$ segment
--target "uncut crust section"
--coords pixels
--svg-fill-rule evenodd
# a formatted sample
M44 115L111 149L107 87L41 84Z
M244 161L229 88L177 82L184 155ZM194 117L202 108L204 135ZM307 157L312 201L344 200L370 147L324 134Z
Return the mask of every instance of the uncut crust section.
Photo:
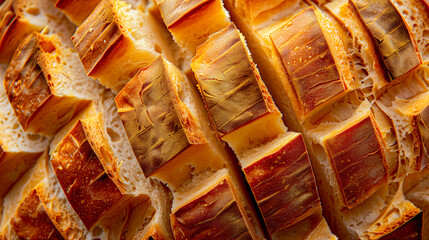
M247 51L237 30L234 24L230 24L228 27L214 34L202 45L197 49L197 53L192 62L192 68L196 75L203 98L214 125L221 137L264 115L277 110L269 94L266 90L254 65L250 60Z
M148 177L172 159L178 154L191 145L186 135L174 106L173 100L168 85L169 74L165 68L162 58L158 58L148 67L140 71L122 90L115 99L118 107L118 111L129 139L130 143L144 173Z
M316 184L302 135L297 135L275 152L262 158L243 168L243 170L261 211L270 233L273 234L298 222L320 209L320 203L316 188Z
M157 4L162 15L165 23L177 43L182 47L186 49L191 53L194 53L196 48L206 40L209 35L227 26L230 22L229 16L226 10L223 8L223 4L221 0L193 0L189 1L179 0L156 0Z
M61 10L75 25L79 26L91 13L93 11L100 1L101 0L89 0L91 1L85 0L54 0L55 2L55 7Z
M289 77L290 84L296 99L296 106L299 116L304 116L308 114L324 103L347 91L347 87L340 76L335 62L327 42L312 7L307 9L298 14L269 35L282 61L283 66Z
M107 175L98 159L87 140L82 127L82 124L79 120L73 128L58 145L57 151L52 154L51 163L56 176L68 200L75 211L84 224L87 229L91 229L93 226L122 196L120 191Z
M355 206L364 200L380 187L379 186L387 181L387 169L383 153L377 131L379 130L374 126L372 114L334 136L325 139L325 146L330 157L330 160L336 175L337 180L346 205L350 208Z
M176 240L185 239L252 239L238 205L235 199L232 187L233 186L229 177L225 176L216 183L206 192L197 198L185 204L172 213L170 217L174 235Z
M114 16L109 1L104 0L96 7L94 11L76 31L72 39L86 72L91 76L96 70L97 66L102 64L103 57L116 46L123 37L123 36L114 18Z
M10 221L10 223L17 236L21 239L52 239L50 240L59 239L64 239L55 227L45 210L35 189L33 189L22 201L19 206L15 214Z
M352 0L358 10L359 14L371 33L377 44L388 72L393 80L405 74L420 65L422 60L414 39L413 38L408 27L400 14L393 4L388 0L375 1L371 0Z

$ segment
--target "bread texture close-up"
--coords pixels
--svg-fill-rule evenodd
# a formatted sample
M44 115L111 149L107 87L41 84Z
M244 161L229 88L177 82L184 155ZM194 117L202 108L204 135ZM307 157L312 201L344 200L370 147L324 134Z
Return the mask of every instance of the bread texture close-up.
M429 0L33 0L0 0L0 164L0 240L30 239L135 240L245 240L395 240L429 240Z

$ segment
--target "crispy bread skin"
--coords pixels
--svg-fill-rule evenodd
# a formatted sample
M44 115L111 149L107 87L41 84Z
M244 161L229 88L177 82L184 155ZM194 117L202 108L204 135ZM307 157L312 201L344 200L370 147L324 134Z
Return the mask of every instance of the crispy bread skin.
M314 12L314 8L308 8L295 16L282 26L270 34L271 38L283 64L283 66L289 77L290 85L294 93L293 97L297 115L303 118L311 112L323 104L342 95L348 91L348 87L341 76L335 59L322 30L321 24L318 20ZM305 39L305 45L302 45L302 39Z
M354 3L362 19L368 28L377 44L387 70L393 80L398 78L419 66L422 62L421 56L418 50L414 39L411 33L410 28L406 23L396 8L390 0L375 1L365 0L353 0Z
M82 123L79 120L74 127L59 144L56 151L52 154L51 163L58 180L62 187L66 195L68 200L85 225L87 229L91 229L100 217L123 196L116 186L107 175L97 157L91 148L86 138L82 127Z
M238 204L234 196L232 183L228 177L222 178L207 191L191 201L177 208L170 216L173 231L175 239L252 239Z
M53 36L49 37L33 31L22 43L14 56L5 76L4 85L9 100L23 129L29 132L52 136L57 130L71 119L80 110L90 101L72 95L62 94L61 84L69 77L63 69L60 62L61 58L60 51L60 42Z
M172 96L170 94L168 79L170 77L166 69L162 58L158 58L149 66L141 70L123 89L115 98L118 108L119 114L123 123L134 152L147 178L154 172L176 156L178 154L191 145L177 113L174 107Z
M78 26L84 21L100 2L100 0L89 0L91 1L85 0L72 0L74 1L68 0L56 0L55 5L55 7L61 10L68 18L72 22L77 26Z
M325 146L328 153L333 167L346 205L350 208L355 206L367 198L383 184L387 181L387 168L384 153L382 149L382 143L380 142L379 131L371 114L357 123L349 127L340 133L325 140Z
M218 32L210 36L208 40L198 48L191 65L199 85L200 90L214 126L217 130L220 137L229 133L249 123L265 114L272 112L277 111L271 97L265 87L255 66L251 60L243 40L234 24L230 25Z
M320 203L316 187L314 176L303 139L300 134L296 134L283 145L273 153L266 156L243 168L247 180L251 188L262 214L271 236L311 215L316 212L320 211Z
M205 0L201 1L197 0L188 1L178 0L156 0L158 6L164 21L169 30L172 34L175 40L180 46L188 51L193 55L197 47L206 41L207 38L212 34L226 27L230 23L229 14L223 7L223 2L219 0Z
M103 0L77 29L75 33L72 37L73 43L88 75L99 80L101 84L111 89L116 93L120 91L125 84L136 74L139 69L146 66L158 56L162 55L175 64L175 45L168 32L155 17L144 8L135 7L121 0Z
M429 16L427 13L429 10L429 2L425 0L407 0L403 1L397 0L390 1L393 3L400 13L404 20L410 28L410 30L417 45L419 51L421 55L424 62L429 60L429 48L427 30L429 27Z
M23 11L21 1L8 0L3 4L1 5L0 12L0 20L1 18L0 27L0 62L4 63L8 63L12 57L14 52L22 41L33 31L40 31L43 27L43 23L39 23L29 22L26 18Z
M45 209L40 200L35 189L33 189L21 202L15 214L10 221L13 229L17 235L21 239L46 239L57 240L64 239L55 227L47 214Z
M415 240L422 239L423 216L423 212L420 212L411 219L406 222L398 228L384 236L378 239L382 240L386 240L403 239Z

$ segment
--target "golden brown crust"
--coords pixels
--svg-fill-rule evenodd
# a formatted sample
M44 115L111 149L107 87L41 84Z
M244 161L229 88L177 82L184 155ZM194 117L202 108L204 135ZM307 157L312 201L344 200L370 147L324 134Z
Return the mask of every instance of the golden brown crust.
M33 189L21 202L15 214L10 221L12 227L20 239L48 239L52 240L57 239L63 239L63 238L55 227L47 214L45 209L40 200L35 189Z
M225 135L251 122L261 116L270 112L277 111L265 86L260 79L260 75L249 56L244 42L240 37L239 33L234 24L230 24L228 27L214 34L202 45L197 50L197 54L193 59L191 65L196 75L200 90L212 121L220 136Z
M371 33L377 45L385 64L387 70L393 80L405 74L419 66L422 62L421 56L418 50L414 39L410 32L409 28L395 6L388 0L377 1L369 0L352 0L358 11L360 16Z
M162 16L168 28L172 27L176 24L178 24L182 21L185 21L185 19L190 18L193 14L197 14L200 8L208 7L206 5L211 4L216 1L204 0L203 1L197 0L176 0L172 1L158 1L158 5L161 12L168 13Z
M120 30L114 18L111 6L108 0L103 0L94 10L92 14L78 27L72 39L83 65L88 75L93 75L97 70L97 68L101 68L106 61L105 56L107 56L112 49L118 49L116 47L124 36Z
M363 22L352 2L347 0L337 0L324 5L332 15L333 14L338 21L338 28L345 47L353 65L353 71L354 77L360 84L359 88L361 88L364 93L368 95L374 94L376 91L388 83L389 79L383 65L381 57L374 42L370 33ZM341 31L342 28L345 31Z
M428 166L429 166L429 107L427 107L421 111L419 115L416 116L416 120L419 132L420 140L421 138L420 151L420 158L416 167L418 171L421 171Z
M227 26L230 22L228 14L224 8L221 0L205 0L201 1L197 0L171 0L157 0L157 2L165 23L176 41L180 46L194 53L196 48L203 43L209 35Z
M379 131L375 122L371 114L358 122L339 133L326 139L325 143L325 147L328 153L346 206L352 208L367 198L378 189L379 186L387 181L387 168L383 151L379 138Z
M31 118L43 104L45 102L52 97L51 90L48 83L49 79L46 78L44 73L41 68L44 64L44 50L40 44L44 39L42 35L35 33L33 33L21 44L7 70L4 82L6 92L13 108L16 114L18 120L25 130L27 129Z
M158 169L168 162L190 145L178 115L174 107L168 84L168 78L170 77L166 71L162 58L157 58L148 67L144 68L136 74L121 91L115 99L122 122L124 126L134 152L146 177L148 177Z
M55 5L55 7L59 9L76 25L80 25L86 18L95 8L100 1L101 0L89 0L91 1L85 0L56 0Z
M314 9L310 7L298 14L275 31L269 35L282 61L283 66L289 77L290 86L295 94L295 106L297 109L297 114L301 118L331 99L346 92L348 88L341 78L333 56L326 40L323 34L322 29L314 12Z
M6 72L4 83L5 90L12 107L22 128L28 132L51 136L62 126L66 123L79 111L89 103L89 100L80 99L75 96L68 96L60 93L69 91L60 88L65 79L69 77L63 69L60 61L66 61L61 56L58 42L54 36L49 37L33 31L21 44L15 54Z
M0 62L8 63L21 42L33 31L41 31L41 26L32 25L18 10L18 13L15 9L13 0L9 0L3 4L0 9Z
M239 208L236 202L228 179L223 179L201 196L186 204L170 215L172 227L175 239L179 240L184 239L244 239L251 239L251 237Z
M313 172L309 160L306 148L301 134L297 136L273 154L266 156L245 168L243 170L261 211L269 231L271 235L296 223L319 210L320 210L320 204Z
M410 219L398 228L384 236L378 239L383 240L392 240L401 239L414 240L418 240L422 239L423 216L423 212L422 211L415 216L411 219Z
M56 176L68 200L75 211L86 227L89 230L123 195L107 175L97 157L91 148L87 140L83 130L82 124L79 120L73 128L64 138L59 144L56 151L52 154L51 163Z

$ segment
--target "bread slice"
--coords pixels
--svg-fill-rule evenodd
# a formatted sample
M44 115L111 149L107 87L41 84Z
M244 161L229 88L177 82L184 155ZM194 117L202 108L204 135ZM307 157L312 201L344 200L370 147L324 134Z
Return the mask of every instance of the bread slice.
M413 172L419 171L427 165L427 162L424 151L425 150L424 143L425 136L424 123L422 117L424 117L424 110L428 105L426 100L428 92L428 89L424 81L425 77L425 67L420 67L401 80L396 81L387 86L379 92L379 96L376 102L379 107L391 118L395 131L397 137L399 156L402 162L399 166L397 178Z
M156 0L158 6L165 23L178 45L193 55L197 47L206 41L209 35L226 27L230 23L229 14L224 8L222 0L217 0L213 1L209 0L200 1L196 0L191 1L175 0Z
M56 0L55 3L55 7L62 11L67 17L67 18L77 26L78 26L87 18L100 2L100 0L89 0L91 1L83 0L72 1L68 0Z
M385 65L386 69L392 80L397 79L398 78L419 66L422 62L421 56L419 52L414 38L411 33L410 28L390 0L377 1L359 0L353 0L354 5L358 11L361 18L371 33L377 45Z
M3 85L0 85L0 107L1 111L0 118L0 180L0 198L4 196L11 186L35 163L38 158L48 145L49 139L47 138L27 133L22 129L8 100ZM4 79L7 65L1 64L0 67L0 79Z
M278 54L283 67L288 76L288 80L285 81L285 86L297 116L300 121L304 121L306 117L339 98L349 91L354 85L347 58L345 59L347 55L343 44L332 22L321 12L311 7L304 10L286 22L275 30L269 33L269 35ZM301 38L305 39L305 43L303 46Z
M230 24L225 28L209 37L207 41L197 49L197 53L193 59L191 66L195 74L201 94L203 98L213 126L216 130L218 137L226 141L232 148L236 154L240 158L246 150L263 144L286 132L286 128L281 120L281 116L261 79L258 71L252 61L244 42L244 37L239 33L234 24Z
M0 224L0 236L6 237L8 238L9 234L13 234L13 230L11 228L10 221L18 210L19 205L24 198L29 195L32 190L45 178L44 170L45 166L45 161L47 157L47 152L39 157L33 167L28 170L13 186L8 192L2 199L1 206L2 212Z
M426 14L429 10L429 5L426 1L418 0L404 1L393 0L391 1L398 10L404 20L410 28L410 30L414 38L419 51L423 61L429 61L429 50L428 37L425 33L429 27L429 16Z
M38 185L36 187L36 191L48 215L55 226L62 236L66 239L93 239L92 235L85 227L83 223L68 201L55 175L49 162L47 162L45 173L47 177ZM99 237L99 234L95 234L95 237Z
M259 239L260 237L251 232L252 226L247 226L248 220L245 219L247 214L242 212L240 201L233 183L228 174L227 170L223 169L212 175L204 180L201 185L192 190L192 195L188 194L185 198L172 207L171 222L175 239L227 239L231 238L236 239Z
M155 181L151 181L145 177L132 150L118 114L112 91L106 90L103 94L98 105L100 113L95 116L82 120L85 134L93 150L98 157L105 170L123 194L140 195L146 195L150 196L149 206L154 208L154 212L153 217L143 230L137 233L138 236L145 235L145 240L150 236L163 239L168 239L172 237L169 220L169 216L171 208L171 197L167 189L161 184ZM137 199L130 199L131 204L126 212L121 210L114 214L126 214L136 208L132 206L143 204ZM122 216L112 216L105 218L120 219ZM128 219L139 219L132 216Z
M337 101L329 112L325 112L319 119L310 119L314 127L306 124L307 134L312 143L308 148L317 180L317 184L322 203L324 214L333 231L339 238L362 239L375 239L391 232L416 215L420 211L413 205L404 199L400 178L396 181L388 181L389 167L396 165L387 163L386 152L382 150L387 146L385 136L381 134L377 123L383 121L376 121L369 102L362 97L353 99L348 93L345 101ZM393 163L402 164L397 160L393 159Z
M147 11L141 8L134 9L130 4L120 0L103 0L95 9L82 24L77 29L72 39L83 65L88 75L99 80L105 86L111 89L116 93L120 91L124 85L128 82L139 69L146 66L160 54L166 57L171 62L175 63L175 48L171 38L167 30Z
M4 82L6 93L11 104L23 129L28 132L42 134L47 136L51 136L62 126L66 123L94 98L101 92L101 87L93 80L87 77L78 63L77 57L71 49L62 47L61 43L55 34L49 36L34 32L22 43L13 58L11 63L8 68Z
M197 92L187 78L175 67L160 56L147 67L142 69L123 89L115 98L119 113L134 152L146 177L150 176L161 180L168 184L172 189L177 189L196 173L207 170L215 171L223 167L225 163L223 157L221 147L212 133L206 117ZM171 174L172 170L176 174Z
M371 105L367 100L363 100L353 92L334 104L330 111L323 112L322 117L315 116L304 126L307 130L307 136L312 140L313 148L311 152L313 165L321 166L324 169L316 169L316 175L320 178L331 178L325 182L320 184L331 185L332 189L330 191L332 195L340 194L341 203L337 203L349 208L353 208L367 198L379 188L382 184L386 183L388 175L388 166L393 165L386 162L385 151L383 151L385 145L377 123L371 110Z
M63 43L70 47L72 44L70 38L74 30L74 25L71 23L55 8L50 0L37 0L33 1L17 0L8 0L1 6L0 11L0 62L5 63L9 63L15 51L23 40L34 31L39 32L46 27L45 31L57 34Z
M283 115L283 120L287 126L295 131L302 132L303 130L295 113L292 103L288 96L287 88L285 86L289 80L286 72L285 72L281 63L278 59L278 54L275 48L272 47L273 43L268 34L276 29L284 22L303 10L309 7L308 3L299 0L287 1L280 0L267 2L240 0L224 0L225 6L229 12L233 21L246 37L247 44L253 56L253 60L258 67L262 78L274 100L277 106Z
M256 200L270 234L274 238L281 239L286 228L296 225L302 220L317 212L321 213L321 206L312 169L304 142L302 136L296 133L290 133L253 150L251 154L240 160L244 173Z
M46 212L35 189L33 189L20 203L18 208L15 214L10 221L11 226L16 235L8 237L10 239L14 239L15 237L21 239L32 239L36 238L47 239L64 239L55 227Z
M78 121L71 131L64 138L58 145L56 150L53 151L50 161L56 176L68 200L79 217L83 222L86 228L90 230L101 217L116 203L121 200L122 194L116 186L107 175L98 159L87 140L82 126L82 122Z
M378 53L377 48L373 42L371 35L360 18L356 9L350 1L344 0L333 1L323 5L326 10L335 17L336 21L332 20L335 25L338 32L342 39L348 55L349 55L353 65L351 69L359 88L368 96L374 95L376 91L388 83L389 79L384 70L382 61Z

